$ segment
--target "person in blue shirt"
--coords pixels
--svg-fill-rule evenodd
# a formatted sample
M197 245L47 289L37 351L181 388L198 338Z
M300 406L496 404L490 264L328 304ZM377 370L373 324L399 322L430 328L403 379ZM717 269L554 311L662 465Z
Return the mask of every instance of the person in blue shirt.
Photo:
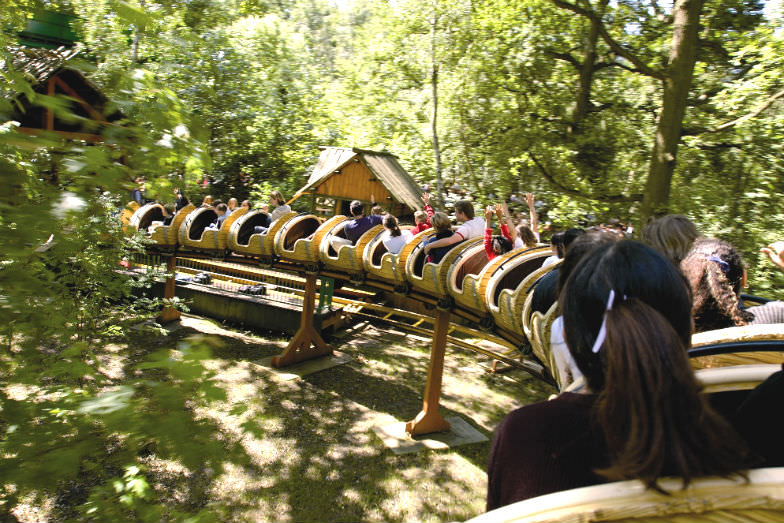
M375 215L365 216L362 202L355 200L351 202L350 209L351 214L354 219L344 226L343 230L345 238L334 236L329 239L333 249L337 250L344 245L354 245L363 234L376 225L382 224L383 216L379 215Z

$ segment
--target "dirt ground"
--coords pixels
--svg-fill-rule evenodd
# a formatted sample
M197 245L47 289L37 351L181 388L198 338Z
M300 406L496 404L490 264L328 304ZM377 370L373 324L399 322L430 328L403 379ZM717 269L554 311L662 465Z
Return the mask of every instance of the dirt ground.
M280 353L288 340L274 336L264 337L223 326L211 320L186 315L177 329L147 345L114 346L103 355L104 368L122 381L123 367L142 351L176 348L179 342L194 335L205 335L213 341L213 358L207 363L216 373L214 380L229 392L226 400L194 412L217 427L216 438L240 443L248 459L235 463L227 459L220 470L191 470L180 463L159 459L154 454L144 457L151 485L161 503L193 513L206 508L224 521L292 521L296 522L391 521L461 521L484 512L489 442L395 456L373 432L374 427L412 419L421 408L431 340L391 329L380 324L357 323L329 340L336 350L349 356L348 363L295 379L284 379L262 363L263 359ZM443 416L459 416L492 440L492 432L507 412L524 404L545 400L555 389L515 368L491 375L481 364L488 364L489 358L449 345L447 351L441 407ZM56 520L69 512L65 506L48 511L38 507L35 519Z

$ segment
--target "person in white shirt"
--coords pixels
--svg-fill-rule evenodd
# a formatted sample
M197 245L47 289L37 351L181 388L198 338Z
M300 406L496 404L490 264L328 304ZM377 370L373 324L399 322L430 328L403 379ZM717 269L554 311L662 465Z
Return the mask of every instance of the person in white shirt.
M383 225L386 230L386 236L382 241L388 252L394 254L398 254L404 245L408 243L413 237L409 230L401 230L398 225L397 219L391 215L386 215L383 220Z
M480 217L474 217L474 208L471 202L467 200L461 200L455 203L455 214L457 221L462 223L450 237L444 238L427 244L424 248L426 253L435 248L445 247L470 239L484 236L485 228L485 221Z

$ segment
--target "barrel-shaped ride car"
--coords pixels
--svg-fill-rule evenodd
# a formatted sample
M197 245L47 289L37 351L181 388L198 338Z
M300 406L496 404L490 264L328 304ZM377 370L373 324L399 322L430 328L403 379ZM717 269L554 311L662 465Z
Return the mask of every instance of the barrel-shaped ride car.
M383 232L384 228L382 225L376 225L361 235L354 244L345 244L333 243L333 238L338 238L345 241L345 227L352 221L347 218L338 222L326 233L320 244L320 259L326 269L343 273L354 279L358 279L364 272L363 255L367 246L378 234Z
M462 253L484 243L482 238L474 238L453 245L450 249L437 264L426 261L426 255L424 251L424 242L419 242L405 261L405 271L407 279L413 290L425 295L428 295L437 299L442 299L449 296L447 282L449 270L454 262Z
M194 205L190 203L177 212L169 225L159 225L152 230L151 237L159 247L171 249L177 247L179 240L179 230L182 224L190 213L197 209Z
M708 355L691 358L693 368L706 368L739 365L773 364L780 366L784 361L784 324L755 324L714 330L697 333L692 336L692 347L690 352L692 355L702 353Z
M268 223L268 214L258 210L248 212L239 218L232 224L228 238L229 250L235 253L260 259L269 262L275 257L274 245L275 235L288 221L298 215L293 212L287 213L280 217L272 223ZM256 226L268 227L266 231L259 233L255 232Z
M484 289L485 301L492 316L497 326L508 332L523 336L522 322L521 318L523 305L528 293L538 278L536 271L540 269L544 261L551 253L550 249L545 247L530 250L519 256L509 259L507 263L502 265L499 270L490 276Z
M129 225L132 230L138 230L146 232L151 224L156 221L162 222L164 217L164 209L162 205L157 203L148 203L138 207L132 215L129 221Z
M363 264L368 278L389 284L402 291L409 286L405 271L406 261L413 252L418 250L418 246L434 234L432 228L416 234L397 254L388 252L383 242L387 234L384 230L379 232L370 240L363 253Z
M457 305L474 312L482 316L489 315L489 309L485 297L485 291L494 275L504 270L512 260L527 253L531 249L517 249L496 257L488 261L483 244L472 247L469 251L464 251L451 267L448 276L448 290Z
M331 218L323 223L315 214L301 214L287 221L277 232L274 239L275 253L280 259L307 266L312 269L318 265L320 260L319 255L320 242L328 230L337 223L344 220L345 216L336 216Z
M136 201L132 201L127 203L125 207L121 210L120 215L121 228L126 233L131 231L131 227L130 225L131 219L136 211L140 206Z
M225 218L219 229L210 228L211 224L217 221L218 215L213 207L201 207L189 214L183 222L179 232L180 246L191 249L209 251L226 251L228 247L228 237L232 224L247 212L247 208L238 208Z

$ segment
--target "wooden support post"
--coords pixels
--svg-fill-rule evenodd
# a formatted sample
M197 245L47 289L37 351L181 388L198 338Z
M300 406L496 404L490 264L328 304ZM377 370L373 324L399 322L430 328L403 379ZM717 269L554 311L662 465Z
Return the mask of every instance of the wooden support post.
M45 115L46 115L45 129L49 131L54 130L54 113L51 107L47 107ZM48 87L47 92L48 96L55 96L55 82L53 77L48 80Z
M166 259L166 270L169 275L166 280L164 294L164 299L173 299L175 296L175 288L176 256L168 256ZM165 305L158 317L158 323L167 323L180 320L181 315L180 311L173 307Z
M273 367L279 368L319 357L333 354L333 348L325 342L314 326L314 320L316 289L316 273L308 272L306 276L305 293L304 297L300 328L285 350L279 356L273 357L271 363Z
M450 309L439 307L436 313L430 359L422 409L417 416L406 424L406 430L411 436L446 431L450 429L450 424L439 414L439 403L442 384L444 361L450 317Z

